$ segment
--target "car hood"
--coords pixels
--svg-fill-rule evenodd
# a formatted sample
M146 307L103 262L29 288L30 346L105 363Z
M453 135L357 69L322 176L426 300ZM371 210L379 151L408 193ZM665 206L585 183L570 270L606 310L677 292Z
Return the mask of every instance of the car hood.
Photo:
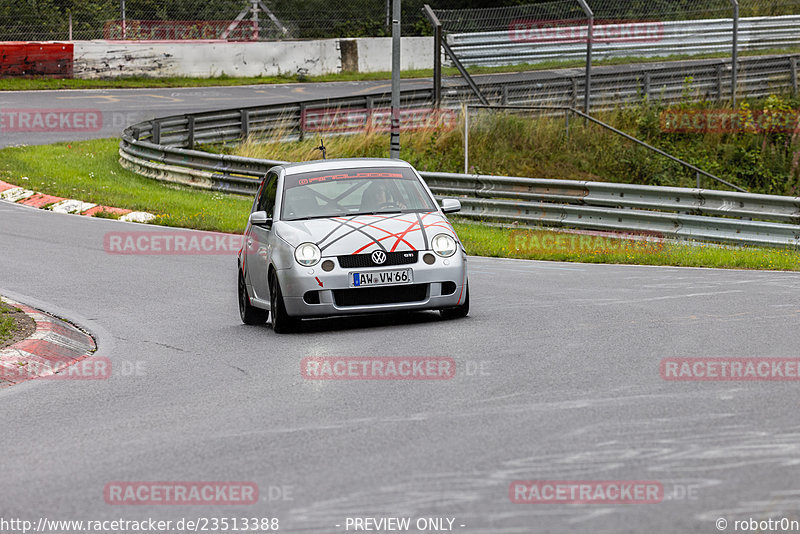
M295 221L277 221L274 227L279 236L293 246L306 242L314 242L320 247L323 256L332 256L368 253L375 250L400 251L429 250L431 239L439 233L445 233L457 239L455 232L447 219L438 212L414 213L348 216Z

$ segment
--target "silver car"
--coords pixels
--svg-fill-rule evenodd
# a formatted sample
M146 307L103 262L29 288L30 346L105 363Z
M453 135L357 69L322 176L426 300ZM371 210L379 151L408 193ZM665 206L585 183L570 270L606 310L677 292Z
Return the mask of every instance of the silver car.
M445 199L440 207L421 177L411 165L401 160L364 158L324 160L275 166L268 172L257 193L245 232L243 249L239 253L238 286L240 315L245 324L264 323L270 314L274 332L292 331L302 318L408 310L436 309L446 318L465 317L469 311L466 252L445 214L460 211L459 200Z

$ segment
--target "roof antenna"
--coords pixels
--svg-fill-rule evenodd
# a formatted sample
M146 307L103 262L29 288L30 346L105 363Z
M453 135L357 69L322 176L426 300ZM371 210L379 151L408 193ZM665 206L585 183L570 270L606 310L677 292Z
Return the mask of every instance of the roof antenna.
M324 142L322 137L320 137L320 146L315 148L317 149L315 150L320 150L322 153L322 158L327 160L326 155L326 147L324 146Z

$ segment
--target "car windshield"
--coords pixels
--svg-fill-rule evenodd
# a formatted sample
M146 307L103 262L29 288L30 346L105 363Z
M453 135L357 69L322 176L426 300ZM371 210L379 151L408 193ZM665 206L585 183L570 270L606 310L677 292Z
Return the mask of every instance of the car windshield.
M281 219L288 221L313 218L382 213L435 211L436 207L412 169L395 167L385 168L369 168L341 169L289 175L285 176Z

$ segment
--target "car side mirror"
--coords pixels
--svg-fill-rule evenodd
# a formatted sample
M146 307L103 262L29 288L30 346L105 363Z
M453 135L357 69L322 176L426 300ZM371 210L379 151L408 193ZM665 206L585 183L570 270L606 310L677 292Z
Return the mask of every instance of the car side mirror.
M461 210L461 204L459 200L450 198L447 198L442 200L441 204L443 213L452 213L457 212Z
M249 222L251 225L266 226L270 226L272 223L272 219L268 217L266 211L257 211L250 214L249 218Z

